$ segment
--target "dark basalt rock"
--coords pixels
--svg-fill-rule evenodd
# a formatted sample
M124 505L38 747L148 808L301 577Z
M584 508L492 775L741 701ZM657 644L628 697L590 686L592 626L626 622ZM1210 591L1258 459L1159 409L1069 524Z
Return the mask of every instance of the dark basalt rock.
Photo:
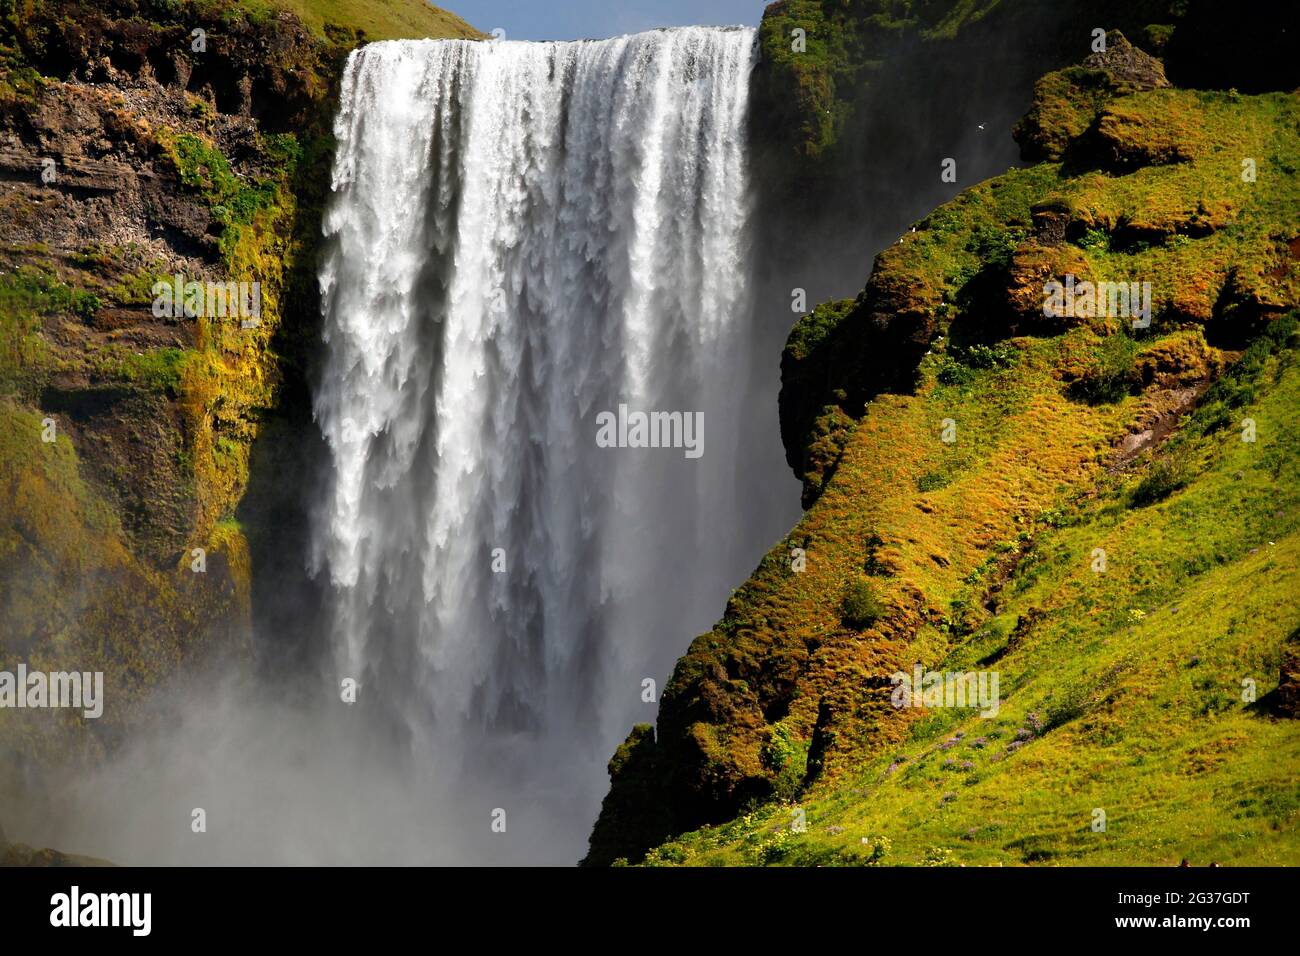
M293 14L281 13L266 21L244 19L222 20L219 10L208 18L196 10L192 22L165 24L149 23L129 0L88 9L78 0L54 0L22 27L20 38L34 65L47 75L112 83L120 72L135 78L150 77L163 85L208 95L219 112L257 118L268 131L291 131L307 125L317 109L324 86L323 76L334 70L334 59L342 53L316 41ZM206 30L204 50L194 51L192 29Z

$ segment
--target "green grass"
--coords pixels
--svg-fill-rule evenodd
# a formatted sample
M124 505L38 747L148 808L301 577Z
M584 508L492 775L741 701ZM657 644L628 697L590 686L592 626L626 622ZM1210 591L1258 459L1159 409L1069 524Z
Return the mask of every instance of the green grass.
M1139 385L1136 370L1137 345L1130 336L1122 332L1105 337L1097 352L1097 357L1072 384L1072 393L1081 399L1092 404L1113 403L1134 392Z
M452 12L419 0L239 0L239 6L252 11L287 9L294 13L311 29L319 35L324 35L326 26L331 25L350 30L362 30L369 40L413 38L479 38L483 34Z
M934 721L915 724L916 734L801 800L808 831L796 834L789 826L793 801L768 804L728 824L694 831L658 851L652 861L697 864L1015 864L1173 865L1179 862L1265 865L1300 864L1300 794L1294 783L1300 740L1293 721L1271 715L1266 701L1243 701L1243 680L1255 680L1259 699L1276 686L1282 643L1300 622L1295 580L1300 561L1300 470L1294 409L1300 406L1300 369L1294 363L1296 342L1292 340L1260 364L1260 396L1242 409L1257 422L1257 442L1242 442L1236 432L1184 435L1196 462L1185 486L1148 508L1134 508L1126 496L1135 479L1100 485L1096 496L1077 500L1069 526L1041 529L1003 592L1014 595L999 612L1003 619L1047 611L1014 647L991 665L1001 673L1002 709L993 720L935 711ZM951 648L939 669L977 669L989 649L982 632ZM1105 573L1092 571L1091 556L1098 546L1109 555ZM1105 831L1093 829L1096 810L1105 811ZM882 836L890 851L877 854Z
M482 38L483 34L450 11L421 0L173 0L169 3L149 5L140 1L136 15L143 20L187 20L194 11L211 21L228 23L242 16L255 23L267 23L282 10L289 10L319 38L336 38L346 40L359 31L369 40L420 39ZM13 52L5 41L6 35L21 19L43 5L43 0L0 0L0 66L5 65L6 53ZM33 74L21 73L7 78L10 85L28 86L39 79ZM4 85L0 82L0 96L4 95Z
M133 352L122 357L113 368L116 377L128 382L142 386L152 392L169 392L174 395L180 386L184 362L190 353L178 348L160 348L137 354Z
M652 852L650 863L1053 863L1300 862L1293 780L1300 744L1294 725L1240 699L1241 680L1254 679L1261 697L1277 684L1282 641L1300 625L1297 381L1291 320L1269 318L1300 306L1300 271L1288 247L1300 215L1300 108L1293 97L1162 90L1107 99L1102 133L1125 163L1111 170L1106 151L1068 155L970 187L883 251L862 296L818 307L795 326L783 357L782 428L816 482L808 511L730 599L722 621L692 643L663 692L657 738L612 771L611 799L625 821L635 818L620 774L650 793L639 814L684 805L678 829L692 831ZM961 711L896 711L881 681L919 661L929 670L999 672L1002 710L988 721ZM1151 283L1152 327L1134 331L1128 317L1084 316L1058 323L1043 316L1044 280L1069 273L1078 279ZM892 321L922 352L913 385L862 357L903 338L872 338ZM880 614L844 615L844 599L869 565ZM807 744L809 773L792 788L790 763L770 756ZM626 852L634 839L609 840L598 822L591 859ZM1241 156L1266 157L1269 180L1242 181ZM1121 439L1150 430L1156 450L1120 454ZM731 824L700 830L697 803ZM809 820L806 834L788 828L795 798ZM1106 811L1107 830L1092 829L1095 809ZM1185 408L1212 381L1194 412Z

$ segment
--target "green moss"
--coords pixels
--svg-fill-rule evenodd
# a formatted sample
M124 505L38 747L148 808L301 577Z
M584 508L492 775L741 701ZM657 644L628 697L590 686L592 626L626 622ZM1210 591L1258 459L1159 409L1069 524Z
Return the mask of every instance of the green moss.
M164 277L159 271L152 269L142 269L121 276L118 281L108 286L104 291L105 297L121 305L132 306L151 305L154 299L153 287L160 280L170 280L170 277Z
M192 133L172 134L165 131L160 137L182 183L202 196L217 224L221 227L220 248L224 260L229 264L241 239L244 228L253 224L259 215L272 208L279 200L280 180L266 179L248 184L234 174L226 157L214 146ZM272 153L282 164L282 181L292 178L299 153L293 136L281 136L274 139Z
M41 315L60 312L68 312L88 319L103 303L101 298L91 291L66 285L49 269L36 265L23 265L12 272L0 276L0 312L11 315Z
M855 300L846 299L832 302L819 304L809 313L800 318L794 325L787 342L786 349L795 360L803 360L811 356L818 347L827 341L828 337L853 310L856 304Z
M166 392L175 393L180 384L182 368L187 356L186 350L174 348L160 348L141 353L134 353L124 356L117 368L117 374L124 380L155 392Z

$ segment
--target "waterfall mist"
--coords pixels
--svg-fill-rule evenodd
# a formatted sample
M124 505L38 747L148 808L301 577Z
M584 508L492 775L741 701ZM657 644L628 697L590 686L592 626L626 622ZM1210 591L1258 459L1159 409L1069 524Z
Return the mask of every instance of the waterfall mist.
M651 721L675 659L722 615L727 597L798 515L798 486L784 463L777 420L778 360L791 315L752 302L752 202L746 129L754 30L688 27L597 41L553 43L398 41L371 44L350 55L335 125L337 145L320 268L323 353L312 402L324 449L303 556L324 607L303 606L297 629L282 609L257 639L262 667L222 660L154 695L147 718L106 764L47 784L28 779L29 799L6 820L27 839L128 863L577 863L607 787L605 763L634 723ZM684 447L600 447L597 416L621 409L702 417L701 454ZM209 833L190 833L190 812L205 809ZM345 680L356 681L356 703L341 699ZM505 833L492 830L496 810L505 811Z

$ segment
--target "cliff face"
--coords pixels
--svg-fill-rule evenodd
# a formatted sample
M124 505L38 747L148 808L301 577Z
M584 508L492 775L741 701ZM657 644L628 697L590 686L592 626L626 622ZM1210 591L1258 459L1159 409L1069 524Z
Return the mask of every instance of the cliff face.
M1140 49L1162 56L1170 81L1182 88L1237 89L1242 92L1293 89L1300 81L1286 30L1261 31L1249 18L1228 18L1212 2L1172 3L1162 0L1039 3L1034 0L962 3L903 0L782 0L768 6L760 30L761 54L752 86L752 159L761 198L759 297L776 313L795 287L805 289L809 303L854 296L870 270L872 257L920 218L970 184L997 175L1020 160L1007 131L1029 109L1034 81L1044 74L1079 62L1089 54L1094 29L1118 29ZM940 163L947 158L956 162L956 182L940 180Z
M1105 52L1041 78L1015 135L1030 166L981 182L934 210L882 252L858 298L822 304L795 324L782 359L781 422L790 464L804 481L806 515L734 594L719 625L693 642L664 690L657 728L637 727L610 763L611 786L585 862L681 863L1175 862L1181 854L1260 862L1297 861L1289 777L1300 748L1287 697L1300 607L1296 596L1297 436L1285 409L1295 401L1295 310L1300 304L1300 144L1295 93L1187 90L1206 24L1195 17L1185 39L1181 22L1145 32L1181 52L1166 65L1111 32ZM967 709L895 707L891 674L924 671L997 673L1001 705L985 718ZM1149 319L1114 308L1044 311L1050 281L1133 283L1150 299ZM796 127L811 161L836 148L835 128L812 121ZM832 8L788 3L770 7L765 30L785 33L791 17ZM1089 839L1095 807L1123 820L1111 838ZM890 26L854 7L856 44ZM1264 89L1279 73L1245 62L1242 88ZM1234 824L1180 829L1188 805ZM1244 827L1255 842L1246 848L1226 834ZM1238 805L1227 794L1246 780L1251 793ZM824 87L807 82L799 97L824 95ZM786 67L768 60L762 83Z
M112 746L134 719L148 689L203 654L249 654L252 615L262 614L270 631L285 618L279 597L308 586L288 553L297 553L314 446L306 381L319 323L314 257L332 150L330 129L339 70L348 51L370 31L401 31L412 17L435 35L479 36L460 20L425 4L380 3L348 17L347 5L303 5L308 25L286 9L232 2L194 4L125 0L102 2L3 0L0 9L0 505L0 668L103 671L111 698L101 720L58 723L9 710L0 730L0 762L19 771L4 775L0 803L23 785L23 767ZM197 316L158 307L158 281L171 285L179 280L240 289L240 314L218 312L205 294Z

